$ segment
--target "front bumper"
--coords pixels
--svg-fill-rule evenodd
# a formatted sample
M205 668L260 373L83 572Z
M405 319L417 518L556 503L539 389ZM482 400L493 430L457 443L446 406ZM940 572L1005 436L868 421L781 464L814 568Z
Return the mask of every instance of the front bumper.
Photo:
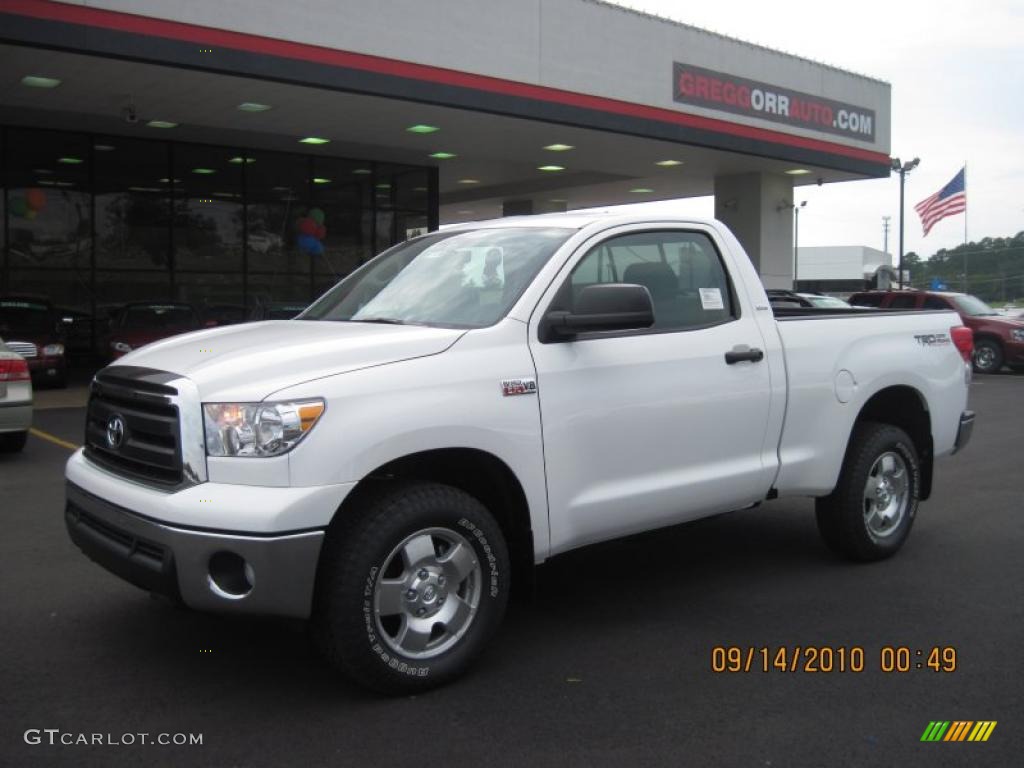
M955 454L964 448L969 442L972 436L975 417L975 412L966 409L961 415L953 450L952 453Z
M65 517L70 539L95 562L133 584L147 590L178 598L191 608L221 612L257 613L304 618L310 616L317 564L325 531L316 530L274 535L244 535L169 525L152 520L92 494L68 481Z

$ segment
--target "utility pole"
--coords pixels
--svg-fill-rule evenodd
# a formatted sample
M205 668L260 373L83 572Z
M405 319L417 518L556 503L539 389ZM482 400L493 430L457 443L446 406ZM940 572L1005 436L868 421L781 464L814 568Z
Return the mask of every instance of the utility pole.
M898 264L899 288L903 290L904 284L904 271L903 267L904 251L904 199L905 175L911 171L919 165L920 159L916 157L905 164L901 163L900 158L893 158L891 166L900 176L899 227L899 251Z
M802 201L799 206L793 205L795 220L794 255L793 284L793 290L798 291L797 285L799 261L799 219L800 209L806 206L807 201Z
M883 253L888 254L888 238L891 216L886 215L882 217L883 223Z

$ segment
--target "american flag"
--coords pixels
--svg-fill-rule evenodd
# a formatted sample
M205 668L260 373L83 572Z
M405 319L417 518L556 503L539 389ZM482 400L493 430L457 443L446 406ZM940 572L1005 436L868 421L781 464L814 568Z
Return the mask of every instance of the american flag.
M966 200L965 171L964 167L952 180L936 193L917 204L915 208L921 219L925 237L936 222L946 217L965 212L967 205Z

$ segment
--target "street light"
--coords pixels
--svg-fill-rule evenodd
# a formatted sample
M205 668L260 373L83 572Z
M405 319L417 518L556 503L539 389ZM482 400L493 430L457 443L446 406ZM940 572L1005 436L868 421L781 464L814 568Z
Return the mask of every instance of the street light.
M904 250L904 198L905 176L920 164L920 159L916 157L910 161L903 165L899 158L892 158L891 168L900 175L899 227L899 245L898 268L899 283L898 284L901 290L904 286L904 272L903 268Z
M798 275L799 253L799 217L800 209L807 205L807 201L802 201L799 206L795 205L793 207L795 218L794 252L793 287L794 291L798 291L797 283Z

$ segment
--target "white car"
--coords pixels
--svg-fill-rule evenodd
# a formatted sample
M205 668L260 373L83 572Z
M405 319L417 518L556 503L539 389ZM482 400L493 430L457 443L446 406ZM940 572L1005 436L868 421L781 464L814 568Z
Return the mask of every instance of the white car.
M9 350L0 338L0 452L18 452L24 447L32 423L33 393L31 378L27 361L19 355Z
M180 335L133 351L96 375L87 412L86 445L68 460L66 520L71 538L91 558L133 584L179 597L191 608L311 618L326 658L357 681L383 691L412 693L450 680L464 671L499 627L513 580L529 585L534 564L580 546L742 508L778 497L817 497L817 521L825 544L848 559L877 560L897 553L910 532L919 501L929 498L936 459L959 451L970 437L974 416L967 408L972 335L953 311L773 310L757 273L737 239L719 222L670 217L557 214L467 224L405 241L357 269L294 320L257 322Z

